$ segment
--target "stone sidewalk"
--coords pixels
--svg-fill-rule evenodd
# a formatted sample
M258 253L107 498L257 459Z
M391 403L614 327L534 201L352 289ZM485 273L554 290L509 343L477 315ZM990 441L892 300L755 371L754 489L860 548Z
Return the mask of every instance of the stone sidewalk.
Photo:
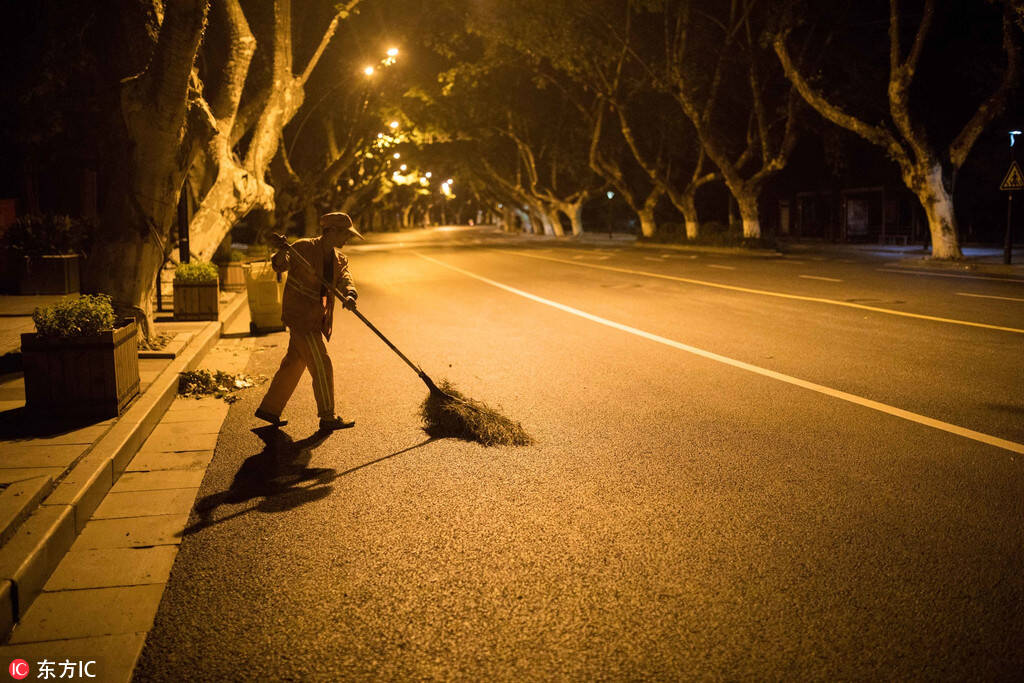
M207 466L212 459L218 436L229 407L224 401L212 398L194 399L176 398L127 466L122 476L107 493L24 617L0 652L5 661L24 658L34 670L41 661L96 661L91 671L102 681L129 681L155 615ZM242 372L259 340L242 336L220 340L200 366L235 373Z
M195 368L226 330L242 336L248 332L248 307L245 293L229 293L222 296L220 320L203 322L174 322L164 315L157 315L156 331L174 336L176 341L163 352L140 352L140 394L120 417L92 423L64 423L36 420L24 409L24 379L16 367L0 369L0 511L0 634L6 634L25 617L35 598L44 591L56 567L112 487L119 482L122 474L175 398L179 372ZM0 297L0 341L14 337L14 329L27 318L31 326L31 309L55 297ZM0 348L10 358L10 349Z

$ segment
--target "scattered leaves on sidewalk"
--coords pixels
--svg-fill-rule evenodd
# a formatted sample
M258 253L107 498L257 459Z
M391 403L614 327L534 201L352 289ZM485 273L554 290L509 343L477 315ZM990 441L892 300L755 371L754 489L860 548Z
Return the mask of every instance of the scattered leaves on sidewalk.
M141 336L138 341L138 350L158 351L162 350L174 339L173 335L158 333L150 336L148 339Z
M226 402L232 403L238 400L237 392L264 382L268 379L264 375L252 376L243 373L233 374L219 370L213 371L201 369L179 373L178 396L197 398L205 396L211 396L222 399Z

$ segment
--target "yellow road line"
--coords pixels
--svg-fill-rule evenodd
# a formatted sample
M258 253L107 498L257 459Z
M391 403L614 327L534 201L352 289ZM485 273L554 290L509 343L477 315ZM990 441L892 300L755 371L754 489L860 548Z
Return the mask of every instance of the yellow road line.
M421 258L469 277L503 290L576 316L717 362L796 386L916 423L1019 454L1024 454L1024 444L1011 441L925 416L869 399L727 357L594 315L586 312L509 286L424 255L414 252Z
M749 288L638 270L573 261L510 250L503 250L501 252L525 257L583 267L667 280L752 294L832 305L910 318L1023 334L1024 329L932 316L876 307L818 297L813 297Z

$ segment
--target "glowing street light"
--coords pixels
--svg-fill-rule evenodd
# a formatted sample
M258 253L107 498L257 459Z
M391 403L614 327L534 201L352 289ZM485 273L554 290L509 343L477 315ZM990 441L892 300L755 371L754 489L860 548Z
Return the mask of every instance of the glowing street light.
M399 126L399 122L397 121L391 121L388 126L392 129L397 129Z
M445 184L450 185L452 185L454 181L450 178L446 180Z
M367 76L372 76L375 72L375 68L372 66L367 66L363 69L363 73Z
M400 159L401 155L397 152L392 155L395 160Z
M401 172L402 171L406 171L407 170L407 166L406 164L402 164L400 167Z
M425 177L429 179L430 178L432 177L432 172L429 172L429 171L425 173Z
M399 54L399 50L396 48L392 47L387 50L387 55L390 57L395 57Z

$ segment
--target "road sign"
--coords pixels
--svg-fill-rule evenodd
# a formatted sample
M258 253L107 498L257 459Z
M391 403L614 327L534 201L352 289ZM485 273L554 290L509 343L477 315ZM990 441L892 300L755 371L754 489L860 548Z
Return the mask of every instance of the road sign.
M1024 174L1021 170L1016 161L1012 161L1009 169L1000 186L1000 190L1009 191L1015 191L1024 189Z

